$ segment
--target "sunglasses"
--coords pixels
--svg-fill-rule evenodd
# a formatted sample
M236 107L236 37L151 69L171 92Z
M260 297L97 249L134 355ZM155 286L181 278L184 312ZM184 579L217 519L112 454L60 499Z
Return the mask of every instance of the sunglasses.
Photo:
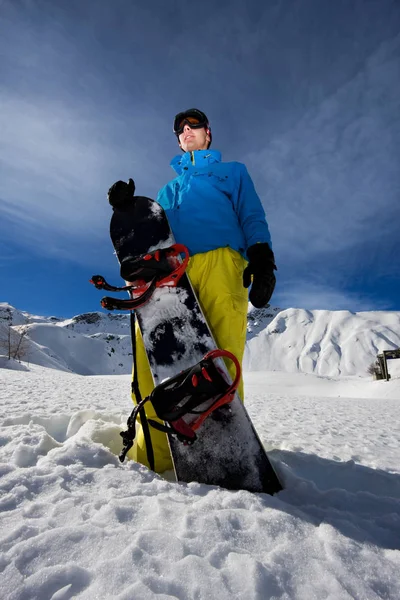
M182 134L184 129L185 124L194 129L206 127L208 126L207 122L201 117L192 116L188 116L184 114L180 114L175 118L174 125L174 133L178 136Z

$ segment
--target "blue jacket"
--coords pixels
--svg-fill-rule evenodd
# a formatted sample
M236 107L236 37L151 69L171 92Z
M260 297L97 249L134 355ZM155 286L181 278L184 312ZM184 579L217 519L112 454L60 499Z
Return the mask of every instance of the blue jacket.
M267 242L271 247L271 239L264 211L251 179L245 166L237 162L221 163L221 152L213 150L200 150L192 152L187 152L174 158L170 164L179 175L160 190L157 200L165 210L176 240L187 246L191 255L227 246L239 251L245 258L248 247L258 242Z

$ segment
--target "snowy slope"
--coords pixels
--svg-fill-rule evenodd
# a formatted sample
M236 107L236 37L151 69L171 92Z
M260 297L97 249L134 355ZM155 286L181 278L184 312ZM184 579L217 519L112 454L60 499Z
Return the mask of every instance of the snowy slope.
M12 322L16 329L22 326L28 328L27 341L27 360L31 363L61 370L70 371L83 375L102 374L121 374L130 372L132 365L129 318L127 315L113 315L98 313L89 313L65 320L54 317L48 318L33 316L15 309L3 302L0 306L0 329L4 328L10 313L12 317ZM8 365L2 361L3 367Z
M365 377L369 365L374 361L379 351L400 347L400 312L360 312L313 310L268 308L259 310L251 309L248 315L248 337L244 362L245 371L261 370L309 373L333 377L341 375ZM123 314L86 313L67 320L33 316L15 309L4 303L0 305L0 327L4 327L6 311L11 311L14 324L28 326L29 362L81 374L121 374L130 372L132 359L131 355L129 315ZM398 366L394 360L389 365L390 372L397 372Z
M32 365L29 372L0 370L0 541L1 597L10 600L115 600L243 600L323 600L397 600L400 596L400 395L392 400L385 392L399 388L400 381L374 382L353 377L334 380L314 375L282 373L248 373L245 378L248 411L286 486L277 496L228 491L194 483L183 485L168 481L132 462L121 465L115 455L121 447L119 432L130 408L130 376L106 376L86 377ZM338 397L350 390L352 397Z
M65 327L42 323L29 325L29 340L40 347L41 351L47 353L50 357L55 358L60 365L73 372L83 375L90 375L100 373L111 374L122 374L130 371L132 365L130 336L126 335L120 336L101 332L90 336L77 333L70 329Z
M340 311L289 309L278 312L272 319L270 309L250 312L248 339L244 364L246 370L277 370L291 372L314 373L325 376L352 375L365 375L368 367L380 352L400 347L400 313L384 311L352 313L348 311Z

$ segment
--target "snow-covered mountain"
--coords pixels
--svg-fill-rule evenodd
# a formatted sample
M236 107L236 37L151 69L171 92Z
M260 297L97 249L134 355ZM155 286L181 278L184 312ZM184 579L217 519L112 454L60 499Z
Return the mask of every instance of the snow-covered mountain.
M339 375L365 375L368 367L382 351L400 347L400 312L379 311L361 312L293 309L279 310L262 309L250 311L248 317L248 338L244 363L245 370L256 371L278 371L312 373L323 376L335 377Z
M76 316L71 319L62 319L55 317L46 317L35 316L17 309L5 303L0 303L0 328L4 329L11 321L15 330L27 329L26 340L26 360L31 363L47 367L76 373L81 375L126 374L130 372L132 363L129 316L104 314L95 312ZM0 354L5 354L4 347Z
M333 377L340 375L365 376L369 365L374 361L378 352L400 347L400 312L361 312L291 309L284 310L270 307L266 309L250 309L248 316L248 335L244 364L245 371L275 371L309 373ZM97 312L82 314L69 319L36 316L16 309L5 303L0 303L0 326L3 330L10 322L15 330L26 327L26 360L31 363L84 375L101 375L126 374L130 372L132 360L130 340L130 323L128 314L108 314ZM397 371L396 366L391 364L391 369ZM0 354L6 354L3 347Z

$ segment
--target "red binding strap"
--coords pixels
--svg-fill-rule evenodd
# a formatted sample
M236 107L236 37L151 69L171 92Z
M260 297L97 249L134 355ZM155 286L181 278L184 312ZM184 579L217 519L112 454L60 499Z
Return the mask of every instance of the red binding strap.
M169 248L164 250L167 256L172 258L177 257L182 254L184 254L183 262L176 261L176 267L170 274L156 282L156 287L172 286L176 287L180 279L183 275L185 271L189 261L189 252L187 247L182 244L174 244Z
M190 423L190 427L195 431L199 428L206 418L215 410L221 406L227 404L233 400L235 394L240 381L241 371L240 363L234 354L225 350L216 349L209 352L204 356L204 360L207 359L228 358L233 362L236 368L236 372L235 377L232 383L228 388L225 394L213 404L193 422Z

